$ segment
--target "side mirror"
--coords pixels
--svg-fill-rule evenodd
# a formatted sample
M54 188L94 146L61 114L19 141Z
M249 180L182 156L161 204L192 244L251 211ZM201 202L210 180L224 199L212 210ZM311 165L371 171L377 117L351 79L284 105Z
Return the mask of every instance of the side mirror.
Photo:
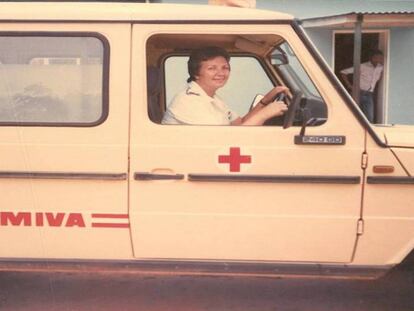
M285 65L289 63L289 61L285 51L283 51L279 46L273 53L271 57L271 59L272 65L276 66Z

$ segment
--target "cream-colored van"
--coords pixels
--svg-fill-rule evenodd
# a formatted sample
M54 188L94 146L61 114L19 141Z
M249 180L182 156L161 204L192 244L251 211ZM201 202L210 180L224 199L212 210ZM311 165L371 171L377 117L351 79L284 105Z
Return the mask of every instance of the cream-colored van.
M2 243L0 265L2 270L91 268L116 269L124 268L140 272L278 276L282 274L369 277L381 275L403 260L414 248L414 126L379 127L370 124L321 58L295 19L283 13L228 7L152 4L75 3L0 3L0 235ZM248 112L255 95L264 93L277 84L290 88L289 109L284 118L275 118L260 126L166 125L160 122L174 94L186 88L188 55L193 49L209 45L225 48L231 55L231 78L219 95L239 114Z

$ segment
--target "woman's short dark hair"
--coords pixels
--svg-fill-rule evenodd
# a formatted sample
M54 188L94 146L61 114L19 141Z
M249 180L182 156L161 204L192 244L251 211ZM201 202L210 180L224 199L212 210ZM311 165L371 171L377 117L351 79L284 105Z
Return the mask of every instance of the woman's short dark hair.
M220 56L225 58L229 63L230 59L230 56L225 49L218 47L212 46L202 48L193 50L188 61L188 72L190 77L187 80L187 82L195 81L195 78L198 74L201 66L201 62L209 60Z

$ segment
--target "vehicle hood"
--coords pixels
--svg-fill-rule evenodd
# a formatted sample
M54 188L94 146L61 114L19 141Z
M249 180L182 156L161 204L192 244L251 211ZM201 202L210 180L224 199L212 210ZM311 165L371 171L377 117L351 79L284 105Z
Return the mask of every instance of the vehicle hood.
M414 148L414 126L392 126L388 127L376 127L377 134L379 131L385 139L386 144L391 147Z
M385 140L387 144L391 149L409 175L414 176L414 126L394 126L390 127L376 127L377 133L381 135Z

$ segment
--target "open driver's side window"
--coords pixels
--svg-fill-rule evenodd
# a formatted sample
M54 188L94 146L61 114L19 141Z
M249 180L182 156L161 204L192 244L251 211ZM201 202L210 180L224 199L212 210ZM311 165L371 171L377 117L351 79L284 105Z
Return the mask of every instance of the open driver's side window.
M218 90L217 94L227 105L231 109L241 116L247 114L256 95L265 94L277 85L286 85L292 92L299 91L303 94L302 106L306 104L312 118L317 120L309 126L323 124L327 116L326 105L304 69L288 45L279 35L213 35L209 34L201 35L185 35L159 34L150 38L147 43L148 81L148 111L150 119L154 122L160 124L164 113L176 94L186 89L187 85L186 81L188 77L187 61L192 50L207 46L218 46L225 49L231 56L231 73L226 85ZM267 125L281 125L283 120L275 120ZM302 121L297 119L294 124L299 125Z

